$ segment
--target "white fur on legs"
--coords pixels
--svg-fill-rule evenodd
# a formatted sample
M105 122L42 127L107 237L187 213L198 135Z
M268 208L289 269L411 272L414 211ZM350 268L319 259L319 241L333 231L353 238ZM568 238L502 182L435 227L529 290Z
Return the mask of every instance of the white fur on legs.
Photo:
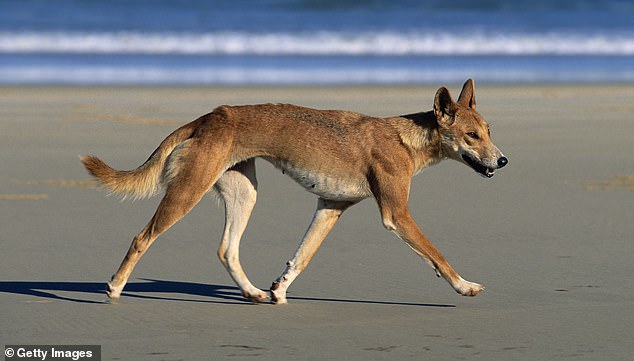
M352 202L332 201L325 200L320 198L318 202L318 206L312 221L304 236L303 240L297 250L293 258L288 262L285 270L273 283L270 289L273 303L278 304L283 304L287 303L286 293L289 286L306 267L344 210L353 204Z
M115 300L119 299L125 284L121 282L119 286L115 286L113 285L114 275L113 275L110 282L107 283L107 289L106 291L107 295L110 299Z
M288 302L286 296L287 290L290 285L295 279L301 271L297 270L293 265L292 261L288 261L286 269L274 282L270 289L271 293L271 298L274 304L285 304Z
M464 296L476 296L485 289L483 286L477 283L467 281L461 278L455 283L457 284L452 285L456 291L460 294Z
M225 227L221 243L218 250L218 256L234 281L241 290L243 296L256 303L268 300L268 293L254 286L247 277L239 261L239 252L240 240L246 227L257 198L257 184L254 160L248 160L227 171L215 184L214 188L221 196L225 204Z

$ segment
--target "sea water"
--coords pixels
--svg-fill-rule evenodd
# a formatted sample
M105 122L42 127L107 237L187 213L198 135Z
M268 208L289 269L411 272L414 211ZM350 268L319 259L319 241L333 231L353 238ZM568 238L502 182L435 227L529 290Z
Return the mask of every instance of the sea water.
M81 0L10 0L0 2L0 84L189 84L193 85L312 84L417 84L458 83L469 77L488 83L634 82L634 0L465 0L453 1L431 0L259 0L174 1L162 0L99 1Z

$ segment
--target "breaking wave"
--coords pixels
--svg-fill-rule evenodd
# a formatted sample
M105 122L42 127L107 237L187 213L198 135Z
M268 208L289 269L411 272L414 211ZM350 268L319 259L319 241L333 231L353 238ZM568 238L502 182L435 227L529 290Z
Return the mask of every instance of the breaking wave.
M5 31L0 33L0 54L34 54L39 53L62 54L169 54L196 55L310 55L315 56L344 55L375 55L379 56L420 55L603 55L613 56L634 55L634 34L628 33L599 32L584 34L560 32L538 33L512 33L472 32L463 34L443 32L397 32L393 31L373 32L346 32L324 31L289 33L282 32L276 33L220 32L198 33L114 32L27 32Z

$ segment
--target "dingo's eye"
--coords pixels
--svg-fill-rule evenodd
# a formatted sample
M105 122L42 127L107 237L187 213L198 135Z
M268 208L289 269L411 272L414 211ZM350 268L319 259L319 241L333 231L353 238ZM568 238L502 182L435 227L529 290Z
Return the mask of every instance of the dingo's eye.
M479 139L479 137L477 133L475 132L468 132L467 135L473 139Z

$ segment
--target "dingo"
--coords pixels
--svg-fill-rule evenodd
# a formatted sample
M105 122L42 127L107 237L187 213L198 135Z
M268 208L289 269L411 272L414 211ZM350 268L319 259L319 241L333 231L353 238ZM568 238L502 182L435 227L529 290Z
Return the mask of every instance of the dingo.
M222 106L178 129L166 138L143 165L131 171L116 171L94 156L81 157L82 162L90 174L97 178L102 186L118 194L135 197L149 197L165 187L165 194L150 222L134 239L123 261L107 286L109 298L118 299L136 263L156 238L184 216L213 188L224 200L226 215L225 228L217 255L245 297L255 303L268 299L269 294L251 284L239 262L239 244L256 200L257 184L254 158L260 157L270 162L310 192L318 196L317 210L296 253L269 289L272 303L282 304L287 302L286 293L289 286L307 265L344 210L366 198L373 197L377 202L384 226L402 239L461 295L474 296L483 290L482 285L464 280L449 264L418 227L409 212L408 203L411 177L427 167L447 158L464 163L485 177L492 177L496 169L504 167L509 161L491 141L488 125L475 108L474 82L468 79L455 103L446 87L442 87L436 92L432 111L385 118L376 118L348 111L318 110L285 104L272 104L237 106Z

